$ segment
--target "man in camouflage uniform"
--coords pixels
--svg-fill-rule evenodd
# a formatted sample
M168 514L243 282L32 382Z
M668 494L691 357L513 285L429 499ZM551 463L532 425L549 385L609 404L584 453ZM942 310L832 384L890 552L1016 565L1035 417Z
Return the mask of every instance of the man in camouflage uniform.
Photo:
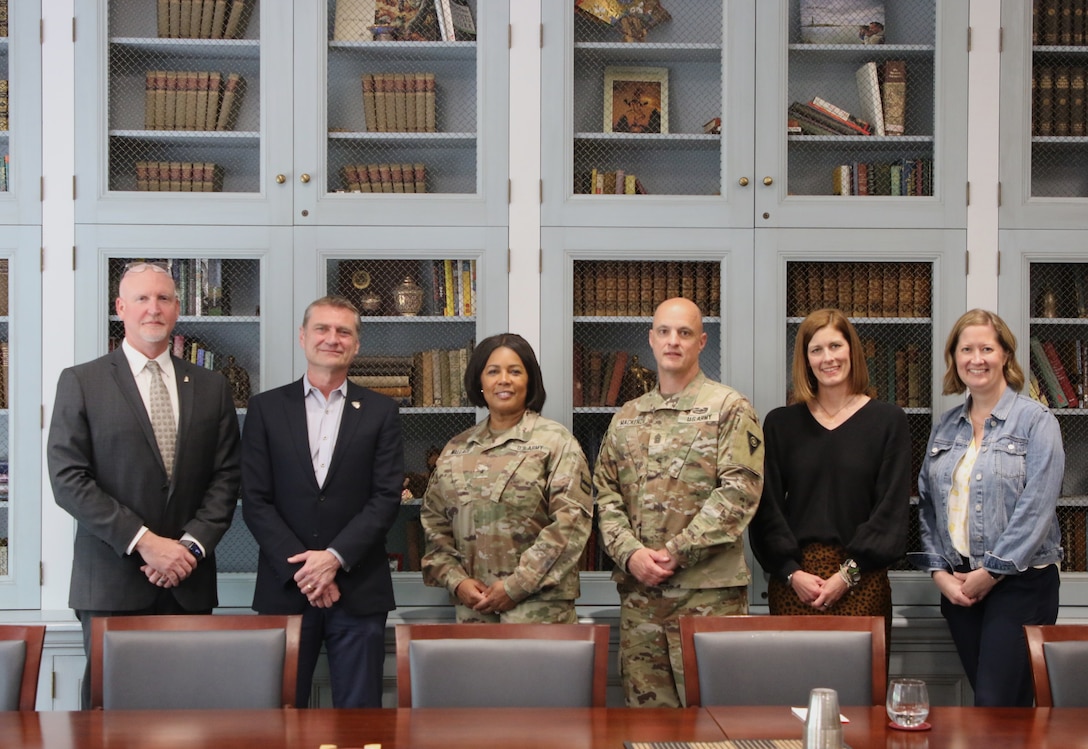
M617 566L612 578L617 581L621 600L620 667L628 706L680 706L685 704L678 618L683 615L747 614L747 586L750 576L743 554L743 532L755 513L763 487L763 435L751 403L736 390L707 379L699 367L699 356L707 341L698 307L688 299L674 298L659 304L648 339L658 365L659 387L625 404L613 418L602 444L594 476L602 544Z

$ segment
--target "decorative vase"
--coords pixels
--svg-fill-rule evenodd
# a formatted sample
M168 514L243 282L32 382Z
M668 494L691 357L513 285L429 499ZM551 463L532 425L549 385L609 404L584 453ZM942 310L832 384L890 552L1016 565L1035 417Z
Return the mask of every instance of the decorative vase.
M423 301L423 290L411 277L407 276L394 290L395 306L398 314L405 316L414 316L421 310Z
M366 289L359 294L359 303L360 311L365 315L376 315L380 313L382 304L381 295L372 289Z
M1056 295L1052 289L1047 288L1041 296L1041 316L1045 318L1057 318L1057 299Z

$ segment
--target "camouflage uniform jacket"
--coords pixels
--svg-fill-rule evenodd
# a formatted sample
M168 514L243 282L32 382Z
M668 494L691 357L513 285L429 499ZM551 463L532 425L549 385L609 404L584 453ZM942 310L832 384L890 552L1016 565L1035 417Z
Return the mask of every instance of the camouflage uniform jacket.
M638 583L626 570L629 557L640 548L665 549L681 566L662 587L695 589L746 585L751 578L743 555L743 532L755 513L761 495L764 457L763 435L753 408L745 397L733 389L710 380L701 372L679 393L665 399L657 388L625 404L612 420L601 446L594 477L602 545L618 566L612 577L619 583Z
M421 519L426 539L426 554L421 563L426 584L448 589L452 595L463 580L472 577L488 585L501 577L508 595L517 602L534 595L543 600L575 600L579 594L579 561L592 529L592 502L590 476L586 460L576 438L562 425L528 410L516 426L496 437L491 437L486 420L451 439L441 454L423 500Z

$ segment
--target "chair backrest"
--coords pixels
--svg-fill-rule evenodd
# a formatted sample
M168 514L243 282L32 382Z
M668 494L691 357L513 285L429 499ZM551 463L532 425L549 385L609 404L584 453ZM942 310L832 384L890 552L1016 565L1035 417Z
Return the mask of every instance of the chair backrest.
M1088 683L1083 675L1088 671L1088 625L1074 624L1028 625L1024 627L1035 689L1037 707L1088 707Z
M93 618L91 641L91 707L108 709L233 709L294 707L302 615L288 616L256 615L179 615L175 616L128 616Z
M687 705L807 705L810 690L818 686L837 689L840 705L884 705L886 693L885 623L883 617L811 616L688 616L679 618Z
M606 706L606 696L609 626L604 624L398 624L396 629L398 697L399 707L555 707Z
M46 629L45 625L0 625L0 711L16 710L33 711L35 707L38 679Z

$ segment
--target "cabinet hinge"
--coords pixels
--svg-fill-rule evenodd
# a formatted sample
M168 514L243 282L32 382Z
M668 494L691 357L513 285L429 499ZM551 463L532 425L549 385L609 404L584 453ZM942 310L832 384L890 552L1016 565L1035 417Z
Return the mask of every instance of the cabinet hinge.
M508 204L512 203L512 179L508 179Z
M997 184L997 206L1001 208L1002 202L1002 186L999 181Z
M969 26L966 31L967 31L967 36L966 40L967 52L971 52L972 42L972 30Z
M965 186L965 202L967 206L970 206L970 182L968 181Z
M39 566L39 585L42 586L44 585L44 563L40 561ZM43 409L44 411L44 406Z
M44 246L40 246L40 272L44 272L45 258Z
M56 673L54 670L51 674L51 698L55 700L57 695L56 694Z
M72 19L72 40L74 44L77 38L76 31L76 22L77 20L74 16Z
M40 431L45 429L44 419L45 413L44 404L40 404Z
M512 49L512 24L508 24L508 49Z
M512 253L511 248L508 247L507 254L507 272L509 276L511 269L512 257Z
M39 202L44 202L44 176L41 176L40 179Z
M72 271L74 272L76 269L76 246L72 246Z
M543 202L543 181L541 178L539 181L539 191L538 200L541 205Z
M538 274L542 275L543 271L543 264L544 254L542 248L538 248Z
M999 54L1003 52L1003 44L1004 28L999 26L998 35L998 48Z
M76 183L76 175L73 175L72 180L72 199L74 202L77 198Z
M1000 276L1001 272L1001 253L999 249L997 252L997 275Z
M969 256L970 252L968 249L965 253L965 275L969 275Z
M544 45L544 25L545 24L541 23L539 29L539 45L542 49Z

